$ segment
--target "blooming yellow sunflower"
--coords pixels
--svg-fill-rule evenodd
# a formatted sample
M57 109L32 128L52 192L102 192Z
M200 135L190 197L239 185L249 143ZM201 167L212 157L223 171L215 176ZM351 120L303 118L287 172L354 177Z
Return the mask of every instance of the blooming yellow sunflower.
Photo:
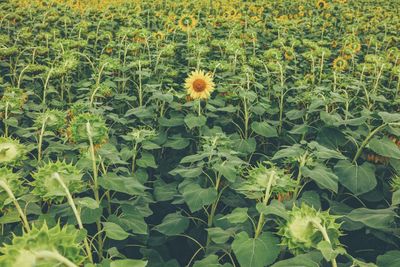
M327 9L328 7L328 3L324 0L318 0L316 3L316 7L319 9Z
M204 71L197 70L195 71L194 71L186 78L185 83L185 87L187 90L188 96L189 94L192 99L208 99L211 93L214 89L215 85L210 74L209 73L205 73Z
M336 58L333 63L333 68L337 71L343 71L347 68L348 64L347 60L343 57L340 57L340 56Z
M183 15L179 20L178 24L181 30L185 32L188 32L195 28L197 24L197 21L193 16L189 15Z

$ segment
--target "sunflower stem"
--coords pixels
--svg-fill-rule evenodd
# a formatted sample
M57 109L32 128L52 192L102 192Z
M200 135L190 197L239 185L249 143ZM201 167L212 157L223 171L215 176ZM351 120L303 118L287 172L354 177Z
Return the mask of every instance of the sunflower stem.
M11 199L16 208L18 212L24 227L27 232L30 232L30 228L29 223L26 216L18 202L16 198L11 189L6 182L2 181L0 181L0 187L3 188Z
M139 89L138 87L139 91L138 93L139 95L139 107L142 107L143 103L142 88L142 73L141 62L139 59L138 63L139 73Z
M316 228L320 231L325 241L329 243L331 246L331 241L327 232L326 228L319 223L320 222L313 221L312 222ZM332 267L337 267L336 257L331 260Z
M93 190L96 202L100 205L99 191L98 188L98 173L96 161L95 151L92 136L91 126L89 122L86 123L86 128L88 136L90 147L90 151L92 163L93 175ZM102 259L103 255L103 241L101 231L101 226L100 219L96 220L97 232L100 234L97 236L98 246L98 251L99 259Z
M36 259L52 259L57 261L68 267L79 267L76 265L68 259L56 251L43 250L41 251L34 252Z
M201 114L201 101L199 98L198 105L198 115L200 118Z
M68 202L71 208L72 209L78 224L79 229L84 229L80 214L77 209L71 194L68 188L61 178L59 174L57 172L53 174L54 180L55 178L64 190L66 194ZM88 242L87 237L85 237L84 242L85 248L90 261L91 262L93 263L93 259L90 247Z
M4 136L7 137L8 137L8 125L6 121L8 120L8 111L9 103L7 100L5 110L4 129Z
M47 119L47 115L42 122L41 130L39 135L38 146L38 154L37 159L38 157L38 162L40 162L42 158L42 148L43 138L45 130L46 123Z
M274 180L274 174L272 173L268 182L264 197L262 202L265 206L268 203L271 193L272 184ZM259 219L258 222L256 230L255 228L255 233L254 237L257 239L262 231L265 221L265 217L263 213L260 213Z
M358 149L355 156L354 157L352 161L352 163L355 163L361 154L364 148L368 143L372 137L382 129L388 125L389 125L389 123L385 123L379 126L369 133L369 134L362 143L360 147Z

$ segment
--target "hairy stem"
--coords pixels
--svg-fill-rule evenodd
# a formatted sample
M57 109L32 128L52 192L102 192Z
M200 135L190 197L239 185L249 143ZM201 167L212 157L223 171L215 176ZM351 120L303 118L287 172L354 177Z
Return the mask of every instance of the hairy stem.
M3 188L11 199L16 208L18 212L24 227L27 232L30 232L30 227L26 216L18 202L15 196L10 188L6 182L2 181L0 181L0 187Z
M68 188L63 181L58 173L54 173L53 175L54 179L56 179L63 188L66 194L68 202L71 208L72 209L78 224L79 229L84 229L80 214L77 209L71 194ZM92 262L93 264L93 259L90 246L89 245L87 238L85 238L84 241L84 245L88 256L91 263Z
M264 197L262 202L265 206L268 203L271 193L272 184L274 180L274 174L272 173L268 182ZM265 221L265 217L263 213L261 213L258 221L257 228L255 229L255 233L254 237L257 238L261 234Z
M90 152L92 164L93 176L93 189L94 195L96 202L100 205L99 191L98 186L98 173L96 159L95 151L92 136L91 126L89 122L86 123L86 128L88 136L90 147ZM96 237L98 242L99 259L102 259L103 255L103 241L102 234L100 234ZM102 229L100 220L99 218L96 222L97 229L98 233L102 233L101 232Z
M68 267L79 267L76 265L68 259L66 258L56 251L42 250L34 252L36 259L52 259L57 261Z

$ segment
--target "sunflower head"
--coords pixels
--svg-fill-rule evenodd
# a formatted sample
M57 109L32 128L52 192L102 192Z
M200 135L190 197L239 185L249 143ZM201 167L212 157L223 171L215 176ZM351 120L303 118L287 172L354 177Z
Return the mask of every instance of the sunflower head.
M197 24L197 20L193 17L195 16L188 15L184 15L179 19L178 24L181 30L185 32L188 32L195 28Z
M56 161L58 162L50 162L39 168L32 176L34 180L31 183L34 188L32 191L33 194L38 196L47 201L48 200L60 203L65 199L66 193L63 187L57 179L55 175L58 174L63 183L67 186L71 194L77 193L81 191L83 187L82 178L83 174L76 167L71 164L68 164L64 162Z
M106 142L108 138L108 130L105 123L104 119L100 116L95 114L88 113L84 113L73 118L70 124L68 131L70 140L76 143L88 143L89 141L87 123L89 123L91 132L91 137L94 144L97 145L102 144Z
M0 182L6 184L10 189L16 197L18 197L22 195L26 192L25 187L23 187L23 181L18 173L15 173L10 169L6 167L2 167L1 169L0 167ZM0 189L0 210L2 210L7 203L6 203L9 198L8 194L4 190L1 186Z
M35 120L35 126L39 128L44 124L46 129L50 131L59 131L63 129L65 127L66 123L66 118L65 113L64 111L53 109L55 110L48 110L43 113L39 114L39 115Z
M7 109L10 110L21 109L23 105L27 102L28 98L28 96L22 89L15 87L10 87L6 89L5 89L4 93L0 101L0 106L4 106L3 108L4 110L6 105L8 106Z
M165 39L165 33L162 31L156 31L158 32L154 32L153 35L154 38L157 42L162 41Z
M84 113L89 112L89 104L86 102L82 101L78 101L71 105L71 106L68 111L68 115L70 118L71 119L79 115L80 114Z
M75 264L81 266L85 260L85 257L81 246L78 241L78 230L71 226L61 228L58 224L54 227L49 229L46 223L40 228L36 228L34 225L33 228L29 233L25 233L21 236L14 236L12 242L0 248L1 255L0 258L0 266L37 266L46 267L61 266L58 262L53 259L43 258L37 258L36 253L40 251L46 251L57 252Z
M319 9L327 9L328 7L328 3L324 0L318 0L316 3L316 7Z
M348 66L348 63L346 59L342 57L338 57L334 60L333 65L333 67L335 71L339 71L340 72L346 70Z
M330 215L327 211L318 211L311 207L303 203L300 208L295 206L289 213L289 217L286 224L282 225L278 233L283 236L282 242L284 246L285 244L293 254L300 254L310 250L316 248L319 242L323 240L323 237L321 232L317 225L319 225L325 229L333 247L341 246L338 239L341 234L340 229L340 224L336 223L337 216Z
M185 87L187 91L187 94L193 99L207 99L211 96L210 95L214 89L215 85L211 76L209 73L205 73L204 71L196 70L197 71L193 71L185 81Z
M16 165L20 163L25 157L27 151L24 145L20 144L18 140L10 138L4 137L0 137L0 166L5 165L5 166L10 165Z
M256 166L249 169L245 178L237 187L237 191L243 194L248 198L253 199L259 199L263 197L267 188L269 188L271 196L278 197L276 196L287 194L294 192L297 185L290 175L286 174L284 169L279 168L270 163L266 162L266 164L261 164L261 163Z

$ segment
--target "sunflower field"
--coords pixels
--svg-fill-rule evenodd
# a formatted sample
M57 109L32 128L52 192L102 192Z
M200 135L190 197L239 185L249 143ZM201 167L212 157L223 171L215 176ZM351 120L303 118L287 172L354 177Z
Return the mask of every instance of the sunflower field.
M0 267L209 267L325 267L400 267L400 0L184 0L0 0Z

